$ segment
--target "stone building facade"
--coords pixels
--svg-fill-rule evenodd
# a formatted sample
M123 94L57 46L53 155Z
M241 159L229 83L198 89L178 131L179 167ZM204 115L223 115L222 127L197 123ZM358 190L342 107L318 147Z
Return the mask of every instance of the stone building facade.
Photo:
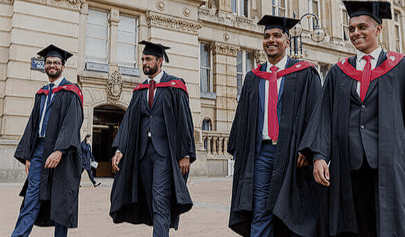
M304 31L301 36L303 50L297 56L315 63L324 78L331 65L355 52L349 41L347 29L348 18L341 0L150 0L0 0L0 181L21 181L25 176L23 168L13 157L15 148L23 132L31 110L35 92L48 81L36 52L51 42L75 54L69 61L64 74L70 80L80 85L84 94L84 121L81 135L93 134L93 152L100 165L96 172L97 176L113 176L109 160L114 152L109 148L130 100L133 88L147 78L141 73L140 60L142 47L136 43L144 39L162 43L172 48L168 52L170 63L164 65L164 70L171 74L184 78L187 83L195 129L198 160L193 164L192 175L224 176L231 173L231 157L226 152L228 136L237 104L238 94L243 81L243 75L258 63L266 60L262 47L262 28L255 24L265 13L299 18L306 13L313 13L319 17L321 26L326 32L326 38L318 44L309 38L314 25L314 18L302 18ZM390 0L393 8L394 21L384 21L385 28L379 40L384 49L404 52L404 24L405 0ZM292 50L289 55L295 56Z

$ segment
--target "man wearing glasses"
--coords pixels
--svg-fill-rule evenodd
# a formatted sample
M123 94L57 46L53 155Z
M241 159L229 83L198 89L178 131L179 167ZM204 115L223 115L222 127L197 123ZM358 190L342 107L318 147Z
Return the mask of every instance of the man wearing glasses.
M55 237L67 236L68 228L77 228L78 212L78 195L81 172L81 164L79 155L80 141L80 128L83 120L82 103L82 93L78 86L66 80L62 74L65 68L65 62L72 54L51 44L37 53L44 58L45 66L45 71L48 77L49 83L43 87L36 93L34 106L22 137L17 147L14 155L21 163L25 164L25 170L28 175L20 195L24 198L18 219L14 230L11 236L28 236L32 230L34 224L41 226L55 226Z

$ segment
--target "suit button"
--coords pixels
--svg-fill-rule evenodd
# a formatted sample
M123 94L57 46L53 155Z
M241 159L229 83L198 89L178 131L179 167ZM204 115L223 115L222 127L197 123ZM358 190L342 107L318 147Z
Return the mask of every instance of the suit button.
M364 109L367 107L363 104L362 106L361 104L361 108Z
M360 128L363 129L366 127L363 125L361 125Z
M153 118L153 115L151 115L150 118Z

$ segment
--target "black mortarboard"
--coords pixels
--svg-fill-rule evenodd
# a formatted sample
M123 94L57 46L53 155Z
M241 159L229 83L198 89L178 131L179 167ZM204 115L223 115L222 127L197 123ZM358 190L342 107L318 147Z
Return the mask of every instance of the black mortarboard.
M74 55L52 44L50 44L45 48L38 52L37 54L41 56L45 59L48 57L58 57L65 61L72 56Z
M170 47L164 46L161 44L154 43L147 41L143 40L138 43L141 44L145 45L143 52L143 54L148 55L153 55L159 57L164 57L165 61L168 62L169 62L168 56L165 51L166 49L170 49Z
M362 15L366 15L371 17L376 20L379 24L381 24L383 18L388 19L392 19L391 10L391 6L390 2L380 1L372 1L368 2L362 1L342 1L345 5L348 14L350 18Z
M289 34L289 29L290 29L296 25L300 20L298 19L283 17L276 16L270 15L264 15L257 24L259 25L263 25L265 26L265 30L273 28L277 28L282 29L285 33Z

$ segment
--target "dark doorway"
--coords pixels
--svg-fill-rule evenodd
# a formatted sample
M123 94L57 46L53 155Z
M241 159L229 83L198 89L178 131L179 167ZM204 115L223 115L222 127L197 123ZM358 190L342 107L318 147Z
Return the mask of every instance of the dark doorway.
M111 146L117 133L122 119L124 115L125 111L117 107L109 105L105 105L94 108L93 122L93 142L92 146L95 159L99 164L97 168L95 176L98 177L113 177L114 173L111 166L111 159L116 151L111 150Z

